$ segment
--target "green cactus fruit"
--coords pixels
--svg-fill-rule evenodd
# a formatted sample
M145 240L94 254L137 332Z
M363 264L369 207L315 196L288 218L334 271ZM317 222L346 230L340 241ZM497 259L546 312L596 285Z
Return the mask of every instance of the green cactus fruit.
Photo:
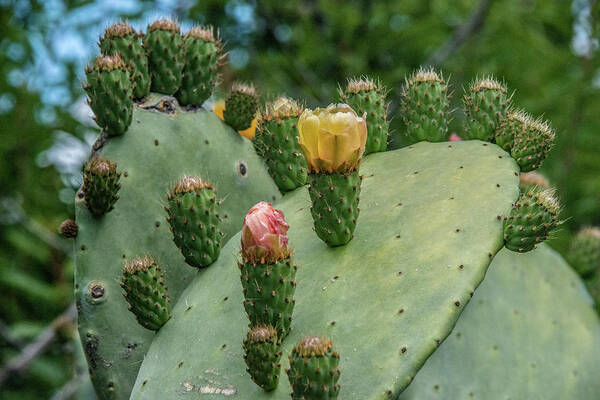
M506 117L508 108L510 101L506 86L496 80L492 77L487 77L482 79L478 79L471 83L469 90L463 97L463 102L465 117L465 134L467 139L477 139L489 142L493 142L501 120Z
M172 97L151 94L143 102L134 104L133 122L127 134L115 139L102 136L94 146L94 154L118 164L122 186L114 210L99 219L94 218L85 206L83 190L79 191L75 202L76 220L80 230L74 242L75 267L75 294L79 309L79 328L91 369L91 376L99 398L128 399L140 365L155 334L139 325L127 310L127 304L120 292L119 284L122 274L123 261L139 255L150 254L156 258L165 272L171 298L174 302L198 271L187 264L174 242L165 218L166 195L184 174L209 178L225 200L220 206L219 214L222 218L223 244L239 230L240 222L250 207L260 200L276 201L280 194L250 142L231 129L212 112L202 109L188 110L180 107ZM233 278L241 298L238 268L233 264L236 274ZM88 333L96 339L87 347ZM242 310L241 321L247 322Z
M250 321L250 326L269 325L273 326L278 332L278 337L282 340L289 334L295 302L294 295L296 288L295 278L298 267L292 263L291 258L289 257L272 263L263 263L247 260L238 264L241 272L241 279L244 297L243 305Z
M535 248L536 245L547 239L551 231L560 224L558 217L560 210L560 205L554 194L554 189L542 189L534 187L521 194L518 200L514 205L508 216L504 217L504 232L505 246L510 250L518 252L528 252Z
M258 95L254 86L236 82L233 85L225 101L225 109L223 112L224 121L236 131L241 131L249 128L258 111Z
M121 186L119 182L122 173L117 172L117 164L111 162L107 159L100 157L94 157L85 164L83 175L83 192L86 205L89 210L95 217L99 217L111 211L114 207L115 202L119 199L118 192Z
M273 102L267 104L261 115L259 129L253 140L255 148L263 158L271 176L281 191L286 192L306 184L307 178L307 166L298 143L298 133L297 129L298 119L303 109L293 100L286 97L281 97Z
M520 187L522 192L525 192L535 186L541 188L545 188L549 187L549 182L546 177L539 173L535 171L529 171L531 172L521 173L520 176Z
M500 120L495 133L494 142L506 151L510 153L512 147L514 142L514 137L518 130L522 128L521 120L525 118L527 114L521 110L508 109L506 113Z
M59 231L62 236L66 238L74 238L76 237L78 232L78 228L77 224L74 220L70 219L67 219L62 222L59 228Z
M581 229L572 241L569 252L569 262L573 267L584 279L589 278L600 271L600 229L595 227L589 227Z
M137 320L140 325L147 329L157 331L169 320L171 309L170 299L165 281L165 276L160 267L152 257L140 257L128 262L124 266L121 286L124 291L123 295L129 305L129 310L135 315Z
M342 103L345 103L352 107L357 114L362 117L366 112L366 117L368 133L366 145L364 154L386 151L389 132L389 122L387 119L388 104L386 101L387 89L383 87L379 81L374 81L368 78L354 78L349 80L345 90L339 89L339 96Z
M316 336L309 336L300 340L293 349L289 357L290 368L286 370L292 391L291 397L295 400L321 400L337 399L341 387L338 383L341 373L339 368L340 354L333 350L332 341Z
M600 321L591 306L590 297L580 279L558 253L543 243L533 252L519 254L503 249L495 257L484 280L463 312L452 332L417 374L412 384L400 395L399 400L484 399L489 400L530 399L561 400L565 399L596 400L600 391L600 381L598 377L600 354Z
M87 83L84 88L88 96L88 103L95 115L95 121L104 131L107 136L116 136L124 134L132 122L132 87L129 74L122 59L118 56L105 56L97 57L94 63L86 68Z
M267 325L265 326L256 326L249 331L246 338L243 342L244 356L244 360L247 366L247 371L255 383L266 391L272 391L278 387L280 371L281 367L280 360L282 353L277 338L277 331L272 327Z
M168 214L167 221L173 234L173 240L189 265L198 268L206 267L213 263L219 256L222 238L224 234L220 229L222 219L218 212L220 203L216 198L216 192L210 184L197 177L184 176L168 195L168 204L165 208Z
M540 167L550 150L554 142L555 134L549 123L538 118L534 120L531 116L523 112L516 112L511 114L515 125L513 142L510 151L511 156L516 160L520 167L522 172L526 172L534 170Z
M311 200L311 212L317 236L328 245L333 247L346 244L352 239L356 226L360 210L358 206L362 179L357 170L351 172L326 174L313 173L309 174L309 186L308 190Z
M406 134L412 142L426 141L433 142L439 142L446 141L448 136L449 113L448 86L442 75L431 69L425 69L421 68L410 77L406 79L402 92L401 111L406 130Z
M173 95L180 87L182 80L182 76L185 60L183 49L183 39L180 33L180 28L177 22L167 19L160 19L148 26L147 31L143 39L143 45L147 52L152 91L169 95Z
M199 107L210 97L218 82L218 68L221 60L222 48L222 44L218 36L215 37L213 26L198 26L193 28L183 36L183 51L185 64L183 69L181 85L175 95L179 103L184 106L190 105Z
M289 193L273 205L285 214L294 261L301 268L297 270L293 329L282 344L282 353L289 354L299 338L312 333L332 339L343 357L339 399L395 399L453 328L471 294L483 279L494 254L503 247L502 224L496 217L507 213L518 194L518 165L497 146L477 141L462 141L450 143L421 143L401 149L368 155L362 162L361 220L356 229L356 237L345 246L329 248L315 235L308 205L310 200L305 187ZM240 344L248 331L237 265L241 233L225 243L217 261L194 278L174 306L171 320L156 335L141 366L131 400L177 397L183 390L193 396L210 388L215 396L260 400L289 399L290 387L287 379L281 379L276 390L266 394L248 378ZM210 320L210 335L191 335ZM282 368L289 368L287 357L282 357Z
M106 29L104 36L100 38L99 44L102 54L106 56L114 56L119 55L125 64L129 72L134 85L132 91L134 99L141 99L148 95L150 90L150 77L148 69L148 60L144 49L141 43L139 34L127 23L119 23L111 26Z

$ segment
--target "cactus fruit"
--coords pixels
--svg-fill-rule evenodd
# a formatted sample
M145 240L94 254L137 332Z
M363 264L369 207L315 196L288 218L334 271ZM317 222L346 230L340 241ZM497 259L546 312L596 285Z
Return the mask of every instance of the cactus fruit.
M244 360L247 366L247 371L255 383L266 391L271 391L277 388L279 382L279 378L281 366L280 361L281 356L280 345L277 338L277 331L272 327L268 325L264 326L256 326L249 331L246 338L243 343L244 355Z
M593 227L588 227L579 231L573 240L572 240L569 252L569 262L573 267L584 279L589 278L600 272L600 229Z
M210 184L197 177L184 176L168 195L168 205L165 209L168 215L167 219L173 236L173 240L190 266L198 268L206 267L213 263L219 256L222 238L224 234L220 229L222 219L218 212L219 202L216 198L216 192Z
M361 220L356 229L356 238L344 246L333 248L324 245L315 234L308 204L310 200L306 188L300 188L285 195L275 206L284 212L290 228L287 235L294 248L293 259L301 267L297 270L293 329L282 344L282 353L289 354L296 341L310 333L332 339L343 357L339 399L396 398L429 356L452 329L471 293L482 280L493 255L503 246L502 225L497 216L507 213L518 194L518 166L499 148L475 140L451 143L420 143L406 148L367 156L362 163ZM250 399L288 399L291 388L287 379L281 379L277 389L266 394L248 378L240 344L248 331L237 264L241 238L239 233L225 244L217 261L194 278L174 306L171 320L156 335L141 366L130 400L171 398L184 391L193 395L206 389ZM195 346L190 346L190 333L195 331L210 320L209 335L193 335ZM282 368L289 368L288 357L282 357Z
M448 86L442 75L431 69L425 69L421 68L406 80L402 92L401 111L406 130L406 134L412 142L426 141L433 142L439 142L446 141L448 135L449 113Z
M250 209L244 219L241 238L242 256L242 262L238 263L241 273L241 279L244 297L243 305L250 321L250 327L269 325L276 328L279 340L283 340L289 333L295 301L294 296L296 285L295 279L297 266L292 264L291 257L291 251L288 247L288 239L286 234L289 227L285 221L283 213L264 202L260 202Z
M124 296L129 305L129 310L135 314L138 323L147 329L157 331L167 322L170 317L171 306L164 275L154 259L150 257L140 257L128 262L124 266L121 286L124 291Z
M346 244L352 239L359 213L358 205L362 178L358 175L358 169L366 145L367 131L365 119L359 117L348 105L342 104L336 105L332 104L325 109L305 110L299 120L299 144L306 159L309 172L309 191L311 199L311 211L317 235L329 246L338 246Z
M549 186L549 182L546 177L539 173L535 171L529 171L531 172L521 173L520 176L520 186L522 191L526 191L532 187L532 186L536 186L540 188L546 188Z
M535 250L522 255L503 249L495 257L484 280L463 312L453 331L416 375L412 384L400 396L398 400L482 399L490 400L527 399L561 400L566 399L591 400L597 399L600 388L598 373L600 366L600 322L590 305L590 300L581 281L559 254L543 243Z
M151 79L151 91L171 95L173 95L179 88L182 81L182 74L185 60L183 46L183 39L180 33L180 28L178 23L172 20L166 19L160 19L149 25L143 40L144 47L147 51L149 68Z
M368 132L365 150L365 155L376 152L386 151L389 132L389 122L387 119L388 105L390 104L386 102L387 89L383 87L381 83L365 77L349 79L345 90L339 89L339 95L341 102L347 104L356 111L358 115L362 115L366 113L366 119Z
M293 100L286 97L281 97L266 105L260 117L260 128L257 135L252 139L258 154L262 156L269 172L274 181L282 192L290 191L306 184L307 178L307 170L306 161L301 152L298 142L298 133L297 129L298 119L303 109Z
M181 86L175 95L180 105L185 106L189 105L200 106L211 96L212 92L218 81L218 73L217 73L222 51L222 45L217 33L215 38L213 26L198 26L193 28L183 36L183 41L184 69L183 67Z
M508 216L504 217L504 230L505 246L510 250L518 252L525 252L533 250L536 245L547 239L551 231L560 224L558 217L560 210L560 205L554 194L554 189L541 189L534 187L521 194Z
M120 55L97 57L94 63L86 68L87 83L84 88L88 96L88 103L95 114L94 118L98 126L102 128L107 136L117 136L125 133L132 121L132 89L129 73Z
M234 129L240 131L248 129L255 118L258 110L258 93L253 85L236 82L233 85L225 101L225 108L223 112L224 121Z
M492 77L487 77L482 79L478 79L471 83L469 88L469 92L464 95L463 100L465 116L465 130L466 138L493 142L496 132L501 120L506 117L507 111L510 101L506 86L496 80Z
M250 127L246 129L237 132L240 134L240 135L250 140L254 138L256 134L258 122L258 118L256 116L252 121ZM225 100L216 101L213 107L213 112L222 120L224 120Z
M77 224L74 220L70 219L67 219L62 222L59 228L59 231L62 236L66 238L74 238L76 237L78 232L78 228Z
M338 382L341 372L339 368L340 354L333 350L332 341L316 336L309 336L300 340L293 349L289 357L290 368L286 372L293 391L291 395L293 400L318 400L337 399L340 389Z
M119 198L117 194L120 188L120 182L121 173L117 172L117 165L104 158L98 157L94 157L85 164L83 175L83 190L86 206L95 217L99 217L112 210L115 203Z
M119 55L125 64L129 72L134 85L132 89L134 99L141 99L148 95L150 90L150 78L146 53L140 41L140 37L128 23L119 23L110 26L106 30L104 36L100 38L99 45L102 54L106 56Z

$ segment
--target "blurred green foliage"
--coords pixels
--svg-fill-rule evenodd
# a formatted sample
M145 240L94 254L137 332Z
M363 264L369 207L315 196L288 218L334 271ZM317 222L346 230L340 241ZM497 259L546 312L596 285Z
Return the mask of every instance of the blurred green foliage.
M557 132L556 146L542 170L558 188L567 223L551 244L564 252L571 233L581 226L600 224L600 83L598 47L598 2L588 0L459 0L350 1L328 0L291 1L191 0L170 2L170 11L189 27L193 23L210 23L219 27L231 60L223 72L225 89L235 79L255 81L266 100L282 93L304 100L308 106L325 105L334 100L337 87L349 77L366 74L380 78L390 90L391 114L397 114L398 97L405 75L422 64L430 63L469 21L475 21L473 32L437 65L451 81L455 114L451 129L460 134L463 116L460 111L463 90L475 76L492 74L503 79L515 92L513 102L536 115L549 119ZM60 129L82 139L87 129L65 104L47 101L48 93L57 87L34 87L28 82L36 76L15 79L25 66L38 64L33 38L40 38L49 50L58 32L52 29L53 18L68 18L79 21L75 28L91 56L95 51L93 38L106 26L104 11L111 1L21 1L0 0L0 201L0 291L4 297L0 309L0 365L4 365L72 302L72 266L67 243L55 235L57 225L72 213L72 207L59 199L58 193L68 184L54 168L40 166L39 154L53 145L53 134ZM1 398L37 399L50 397L72 378L73 349L70 330L62 330L57 341L22 374L12 375L0 388ZM71 103L82 97L80 82L84 60L73 57L56 57L53 52L49 57L65 69L60 85ZM112 11L109 19L128 18L142 28L159 10L165 10L164 2L129 0L121 10ZM393 119L392 147L406 145L400 117ZM59 4L62 15L51 17L51 9ZM475 10L487 11L474 19ZM36 69L25 69L34 76Z

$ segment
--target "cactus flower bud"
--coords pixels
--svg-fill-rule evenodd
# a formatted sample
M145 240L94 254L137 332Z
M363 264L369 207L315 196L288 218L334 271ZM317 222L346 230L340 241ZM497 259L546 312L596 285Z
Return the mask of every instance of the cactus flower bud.
M259 202L249 210L244 220L241 237L242 255L245 260L255 263L258 262L264 263L265 262L273 263L290 255L290 249L288 249L288 239L286 233L289 227L284 218L284 214L279 210L273 208L270 203L263 202Z
M251 140L255 137L257 126L257 118L255 117L252 121L250 127L244 130L237 131L239 134L247 139ZM213 107L213 112L222 120L224 120L224 113L226 106L224 100L220 100L215 103Z
M367 128L365 119L366 115L359 117L351 107L345 104L332 104L325 108L318 108L314 110L306 109L300 117L298 125L299 135L299 143L306 159L309 171L313 173L329 173L354 171L358 166L364 152L367 138Z

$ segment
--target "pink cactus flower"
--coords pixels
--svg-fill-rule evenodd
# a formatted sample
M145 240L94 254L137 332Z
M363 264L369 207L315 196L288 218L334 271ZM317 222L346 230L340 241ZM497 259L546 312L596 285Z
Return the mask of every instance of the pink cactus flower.
M462 138L455 133L452 133L449 138L449 141L462 141Z
M259 202L249 210L244 219L241 237L242 255L245 261L249 261L255 263L273 263L290 255L290 249L288 249L288 238L286 234L289 228L284 218L284 214L279 210L273 208L270 203L264 202Z

